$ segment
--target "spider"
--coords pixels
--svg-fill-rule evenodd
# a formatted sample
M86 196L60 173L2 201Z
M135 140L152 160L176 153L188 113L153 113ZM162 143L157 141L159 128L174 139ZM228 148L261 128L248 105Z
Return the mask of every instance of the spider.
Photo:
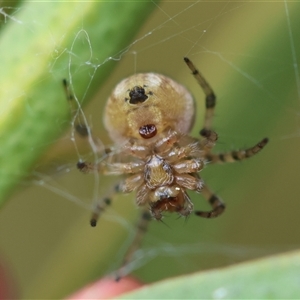
M154 73L136 74L125 79L116 86L107 102L104 115L105 126L116 148L107 148L104 155L98 163L79 161L76 166L82 173L90 173L97 172L108 175L125 175L124 179L116 186L115 192L129 193L136 191L136 205L142 208L142 213L137 225L136 235L117 275L117 280L122 277L122 269L130 260L134 252L140 245L143 233L146 231L148 222L152 219L161 221L165 212L176 212L179 216L188 217L193 211L193 204L187 192L189 190L201 193L212 207L210 211L195 211L195 215L206 218L215 218L224 212L225 206L222 200L210 190L200 177L199 173L209 161L209 164L239 161L247 159L258 153L268 143L268 139L264 138L254 146L247 149L217 154L211 152L218 138L217 133L212 130L212 122L216 101L216 97L211 87L189 59L185 56L184 61L201 87L206 97L205 102L206 109L203 127L200 131L200 139L189 136L195 117L195 103L193 98L186 88L166 76ZM91 220L91 226L95 226L100 215L104 210L106 205L110 203L112 197L104 199L94 210ZM81 136L88 136L88 129L84 122L78 122L76 129ZM68 100L73 99L68 87L66 79L64 84ZM126 161L120 162L120 156Z

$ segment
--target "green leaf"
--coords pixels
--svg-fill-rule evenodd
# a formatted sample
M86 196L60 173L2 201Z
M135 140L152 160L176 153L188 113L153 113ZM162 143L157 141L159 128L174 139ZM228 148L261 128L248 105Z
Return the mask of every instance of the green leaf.
M0 83L0 145L0 205L2 205L9 194L15 189L15 185L29 172L33 165L45 150L64 130L68 124L67 119L70 115L70 110L61 83L63 78L67 78L76 89L74 93L78 99L89 99L104 82L114 66L113 61L109 62L106 57L111 57L116 60L123 54L121 50L128 44L155 6L150 2L105 2L101 1L83 2L61 2L52 1L43 3L35 2L26 2L8 23L2 28L0 40ZM67 14L71 4L73 14Z
M170 279L142 288L134 292L127 294L117 299L215 299L299 299L300 295L299 287L300 285L300 275L299 271L300 265L300 252L294 252L249 262L222 269L218 269Z

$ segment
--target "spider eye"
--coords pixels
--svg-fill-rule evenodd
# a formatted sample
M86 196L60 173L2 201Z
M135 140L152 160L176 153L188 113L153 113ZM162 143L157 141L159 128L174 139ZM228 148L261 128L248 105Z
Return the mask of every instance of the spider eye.
M148 99L148 97L145 93L145 89L143 87L139 86L136 86L132 88L129 93L130 100L129 101L130 104L136 104L141 103Z
M139 129L139 133L142 138L147 139L151 138L155 136L157 132L156 126L153 124L149 124L147 125L141 126Z

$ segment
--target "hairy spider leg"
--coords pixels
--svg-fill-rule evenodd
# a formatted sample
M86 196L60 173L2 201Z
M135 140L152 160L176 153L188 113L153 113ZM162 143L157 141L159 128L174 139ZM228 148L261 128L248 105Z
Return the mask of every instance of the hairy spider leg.
M127 274L126 270L126 266L130 263L132 262L134 253L141 247L141 244L144 236L148 228L149 223L152 219L152 218L149 212L148 208L147 208L142 211L142 212L138 221L136 224L135 234L130 246L126 251L126 253L121 264L120 268L117 270L115 280L118 281Z
M195 214L198 216L205 218L213 218L217 217L224 212L225 208L225 205L221 199L209 189L207 185L204 185L201 191L201 192L204 197L209 203L212 207L212 210L210 211L195 211Z
M75 129L79 136L83 137L87 137L89 134L90 129L89 128L85 121L80 113L78 113L78 106L70 89L70 87L68 81L65 79L63 79L63 85L66 96L67 99L70 105L72 114L75 120Z
M265 138L258 143L254 146L244 150L232 151L227 153L213 154L212 155L211 151L215 144L218 138L218 136L215 132L211 130L212 126L213 116L216 103L216 98L215 94L213 90L205 79L190 60L186 57L183 58L189 68L192 72L192 74L201 87L206 97L205 100L206 111L205 113L204 126L200 131L200 135L205 138L201 142L205 151L204 155L207 161L211 163L216 163L233 162L242 160L247 159L255 155L263 149L268 142L268 138ZM202 194L210 204L213 209L207 212L200 211L196 211L195 214L202 217L207 218L213 218L219 216L225 209L225 205L220 198L216 195L205 185L204 185L201 192Z
M106 154L112 152L111 148L107 147L103 150L103 146L100 142L99 144L99 139L95 138L91 133L91 129L88 124L86 119L83 117L83 113L82 112L78 110L78 104L75 100L74 96L71 91L70 88L68 81L65 79L62 81L65 94L70 106L72 115L74 122L74 128L76 132L79 136L83 138L87 138L91 139L92 143L97 148L95 149L97 153L102 153L104 152Z
M184 57L184 60L189 68L192 72L192 74L201 87L206 96L205 101L206 110L205 113L204 124L203 128L200 132L201 136L205 137L207 135L207 131L210 131L212 127L213 116L216 103L216 98L215 94L213 90L205 79L190 60L186 57Z
M91 130L80 112L78 112L78 106L72 93L68 81L65 79L62 81L65 94L71 108L71 111L74 122L74 127L76 132L80 137L85 138L91 138L93 142L93 145L96 145L96 152L106 155L112 152L112 149L108 147L104 148L99 146L98 140L91 135ZM111 202L111 196L104 198L97 202L93 210L92 216L90 222L91 226L94 227L96 226L99 216L103 213L105 209ZM77 164L77 168L84 173L91 173L97 170L98 172L99 165L95 164L87 163L79 160Z
M100 216L105 212L106 208L106 207L110 205L112 201L112 195L109 195L109 197L106 197L102 199L96 204L93 210L93 212L90 221L90 225L93 227L95 227Z
M219 163L234 162L244 160L249 158L255 155L261 151L266 145L268 142L268 138L265 138L262 140L254 146L243 150L236 150L225 153L221 153L217 154L207 153L206 156L207 161L214 164L215 163Z

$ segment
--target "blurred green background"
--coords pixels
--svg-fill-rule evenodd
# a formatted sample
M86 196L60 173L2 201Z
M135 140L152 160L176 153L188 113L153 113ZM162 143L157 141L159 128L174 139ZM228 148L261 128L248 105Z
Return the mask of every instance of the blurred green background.
M188 56L202 72L213 88L218 97L214 123L219 139L215 151L219 152L252 146L265 137L269 137L270 143L259 155L247 161L235 164L208 166L202 173L204 180L227 203L227 211L219 219L207 220L192 216L187 220L179 219L175 216L167 216L163 221L169 226L153 221L143 243L143 248L136 256L133 275L146 282L152 282L168 277L233 264L238 262L298 248L300 243L298 210L300 186L298 176L300 85L298 64L300 52L300 3L270 2L174 2L162 1L144 25L134 39L135 43L128 42L129 48L121 55L111 54L115 59L115 70L85 110L85 115L95 134L105 143L110 143L102 124L103 107L110 92L119 80L136 72L146 72L153 71L165 74L185 85L191 90L198 104L196 122L193 132L195 136L202 125L204 109L204 95L183 62L183 56ZM134 195L118 196L94 230L89 225L90 211L82 206L91 205L97 188L104 194L111 179L101 177L97 183L94 177L81 175L75 168L78 157L68 131L45 155L0 213L0 253L4 266L10 269L22 298L56 298L65 296L89 281L111 273L116 269L130 241L138 211L134 205ZM86 142L76 138L81 157L86 158L90 150ZM200 195L191 195L197 209L208 209L207 205ZM81 75L67 65L60 70L62 79L71 70L79 79ZM93 53L93 58L97 61L97 53ZM76 198L80 205L71 202ZM71 4L68 13L73 14ZM81 57L76 57L79 66ZM95 40L90 44L102 42Z

